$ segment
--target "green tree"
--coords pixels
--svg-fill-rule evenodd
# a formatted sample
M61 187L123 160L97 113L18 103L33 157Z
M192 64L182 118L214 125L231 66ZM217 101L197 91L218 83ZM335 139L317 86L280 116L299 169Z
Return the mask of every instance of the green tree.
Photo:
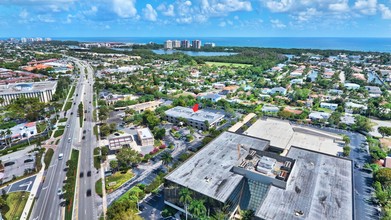
M346 157L350 155L351 148L349 147L351 146L344 146L343 149L343 155Z
M191 204L192 200L193 200L192 196L192 192L187 188L182 188L179 193L179 199L180 203L184 204L186 219L187 219L189 204Z
M384 187L388 187L391 186L391 168L381 168L383 169L379 169L375 174L375 180L380 182Z
M346 135L343 136L343 141L345 142L345 146L346 145L350 144L350 137Z
M168 164L170 164L173 160L173 158L170 152L166 151L164 151L161 156L161 158L163 165L168 166Z
M381 127L378 127L377 131L378 129L378 132L383 136L381 137L387 136L391 136L391 127L379 126Z
M130 165L138 163L141 159L138 154L138 152L130 148L121 148L117 154L117 158L120 169L125 170L127 170L128 169Z
M2 197L0 197L0 208L4 208L7 204L6 200Z
M192 202L190 204L189 209L192 214L198 218L201 218L205 216L207 210L204 204L204 200L192 200Z
M354 130L360 130L368 132L372 131L372 128L371 123L369 119L365 117L360 115L356 115L355 118L355 122L354 127L353 125Z
M252 210L242 210L240 211L240 215L242 219L243 220L252 220L254 216L254 211Z
M115 174L115 172L118 168L118 161L117 160L113 160L111 161L110 162L110 166L114 172Z
M160 128L156 127L153 129L154 138L158 140L162 140L165 135L166 130L164 128Z

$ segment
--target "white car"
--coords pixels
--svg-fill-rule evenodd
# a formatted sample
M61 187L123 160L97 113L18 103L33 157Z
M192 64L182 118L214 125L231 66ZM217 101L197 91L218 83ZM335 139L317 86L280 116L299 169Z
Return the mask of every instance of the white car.
M58 188L57 195L62 195L62 193L63 195L62 188Z

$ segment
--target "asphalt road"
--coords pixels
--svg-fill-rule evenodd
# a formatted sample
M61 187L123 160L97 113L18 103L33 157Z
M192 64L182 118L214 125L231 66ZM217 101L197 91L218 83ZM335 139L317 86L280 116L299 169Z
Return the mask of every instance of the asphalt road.
M34 206L31 219L38 220L53 220L62 219L64 214L60 205L60 199L57 194L57 190L63 187L63 182L65 179L66 172L64 170L66 162L70 157L72 146L78 145L79 139L79 133L80 131L79 120L77 116L77 112L78 104L72 105L71 109L67 112L68 121L67 122L68 127L66 127L63 135L54 153L52 160L48 169L41 189L36 202ZM80 103L81 99L80 95L83 89L83 83L86 79L82 73L78 80L74 96L73 102ZM57 159L60 153L63 153L64 157L62 160ZM73 115L69 114L73 111Z
M87 71L88 79L84 85L85 85L83 93L81 94L83 102L85 120L83 124L83 128L81 130L81 144L79 145L80 155L79 168L79 172L78 205L78 219L82 220L87 219L98 219L97 205L95 199L95 175L97 175L96 169L93 166L93 150L96 145L96 138L93 133L94 122L93 121L93 69L85 62L78 62L82 65L81 69L83 73L85 68ZM88 196L86 191L92 192Z

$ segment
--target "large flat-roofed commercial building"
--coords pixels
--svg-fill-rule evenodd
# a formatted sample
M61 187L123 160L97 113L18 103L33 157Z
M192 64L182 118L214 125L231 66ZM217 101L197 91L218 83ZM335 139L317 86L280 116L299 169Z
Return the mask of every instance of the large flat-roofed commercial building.
M202 109L195 112L192 109L184 107L178 106L168 110L165 112L167 121L168 121L172 123L180 123L182 119L185 119L187 124L197 129L204 130L217 126L220 121L224 118L224 114L217 113ZM207 126L206 121L208 122L209 126L210 127Z
M39 98L40 101L46 103L51 101L54 94L56 90L57 85L57 81L46 81L42 82L24 83L19 83L4 85L0 85L0 98L4 99L0 104L2 106L9 105L13 99L17 99L22 97L31 98Z
M270 145L278 151L282 151L284 156L289 150L291 146L300 146L300 147L336 156L342 154L344 143L341 136L327 132L303 126L292 124L288 121L269 118L266 119L259 119L245 131L247 135L264 139L270 140Z
M285 157L269 151L270 141L244 135L228 132L224 132L183 164L165 177L166 182L164 187L165 203L185 213L184 206L180 201L180 193L183 188L187 188L191 191L193 199L202 199L207 210L211 214L225 207L232 218L241 210L254 210L255 219L273 220L288 219L353 219L353 203L352 164L351 160L316 152L298 147L292 146Z

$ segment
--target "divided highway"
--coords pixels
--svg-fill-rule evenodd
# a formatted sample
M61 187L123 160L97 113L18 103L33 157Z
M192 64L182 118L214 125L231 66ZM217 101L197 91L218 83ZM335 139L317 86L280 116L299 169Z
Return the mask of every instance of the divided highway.
M34 205L32 214L30 219L37 220L59 220L64 218L64 208L60 205L61 201L57 193L59 188L63 187L66 174L64 170L66 166L66 162L70 157L72 147L80 150L80 155L81 161L79 161L81 171L89 169L93 172L91 168L93 164L92 155L92 149L96 141L93 136L92 121L92 107L89 101L92 101L93 94L92 89L93 72L91 67L77 59L71 58L81 70L80 75L76 85L76 89L73 98L74 103L66 115L68 119L64 133L56 149L49 167L46 173L42 187L38 196L38 199ZM79 219L96 219L92 213L94 201L94 182L89 177L89 180L80 180L79 205ZM89 131L84 134L79 124L79 119L77 116L77 111L78 105L82 100L85 107L91 106L91 113L85 113L86 119L84 125ZM86 192L87 188L92 190L92 196L86 198ZM88 80L85 78L84 67L87 67L88 73ZM59 159L59 154L63 154L63 159ZM85 140L81 139L85 134ZM87 82L90 80L91 84Z

